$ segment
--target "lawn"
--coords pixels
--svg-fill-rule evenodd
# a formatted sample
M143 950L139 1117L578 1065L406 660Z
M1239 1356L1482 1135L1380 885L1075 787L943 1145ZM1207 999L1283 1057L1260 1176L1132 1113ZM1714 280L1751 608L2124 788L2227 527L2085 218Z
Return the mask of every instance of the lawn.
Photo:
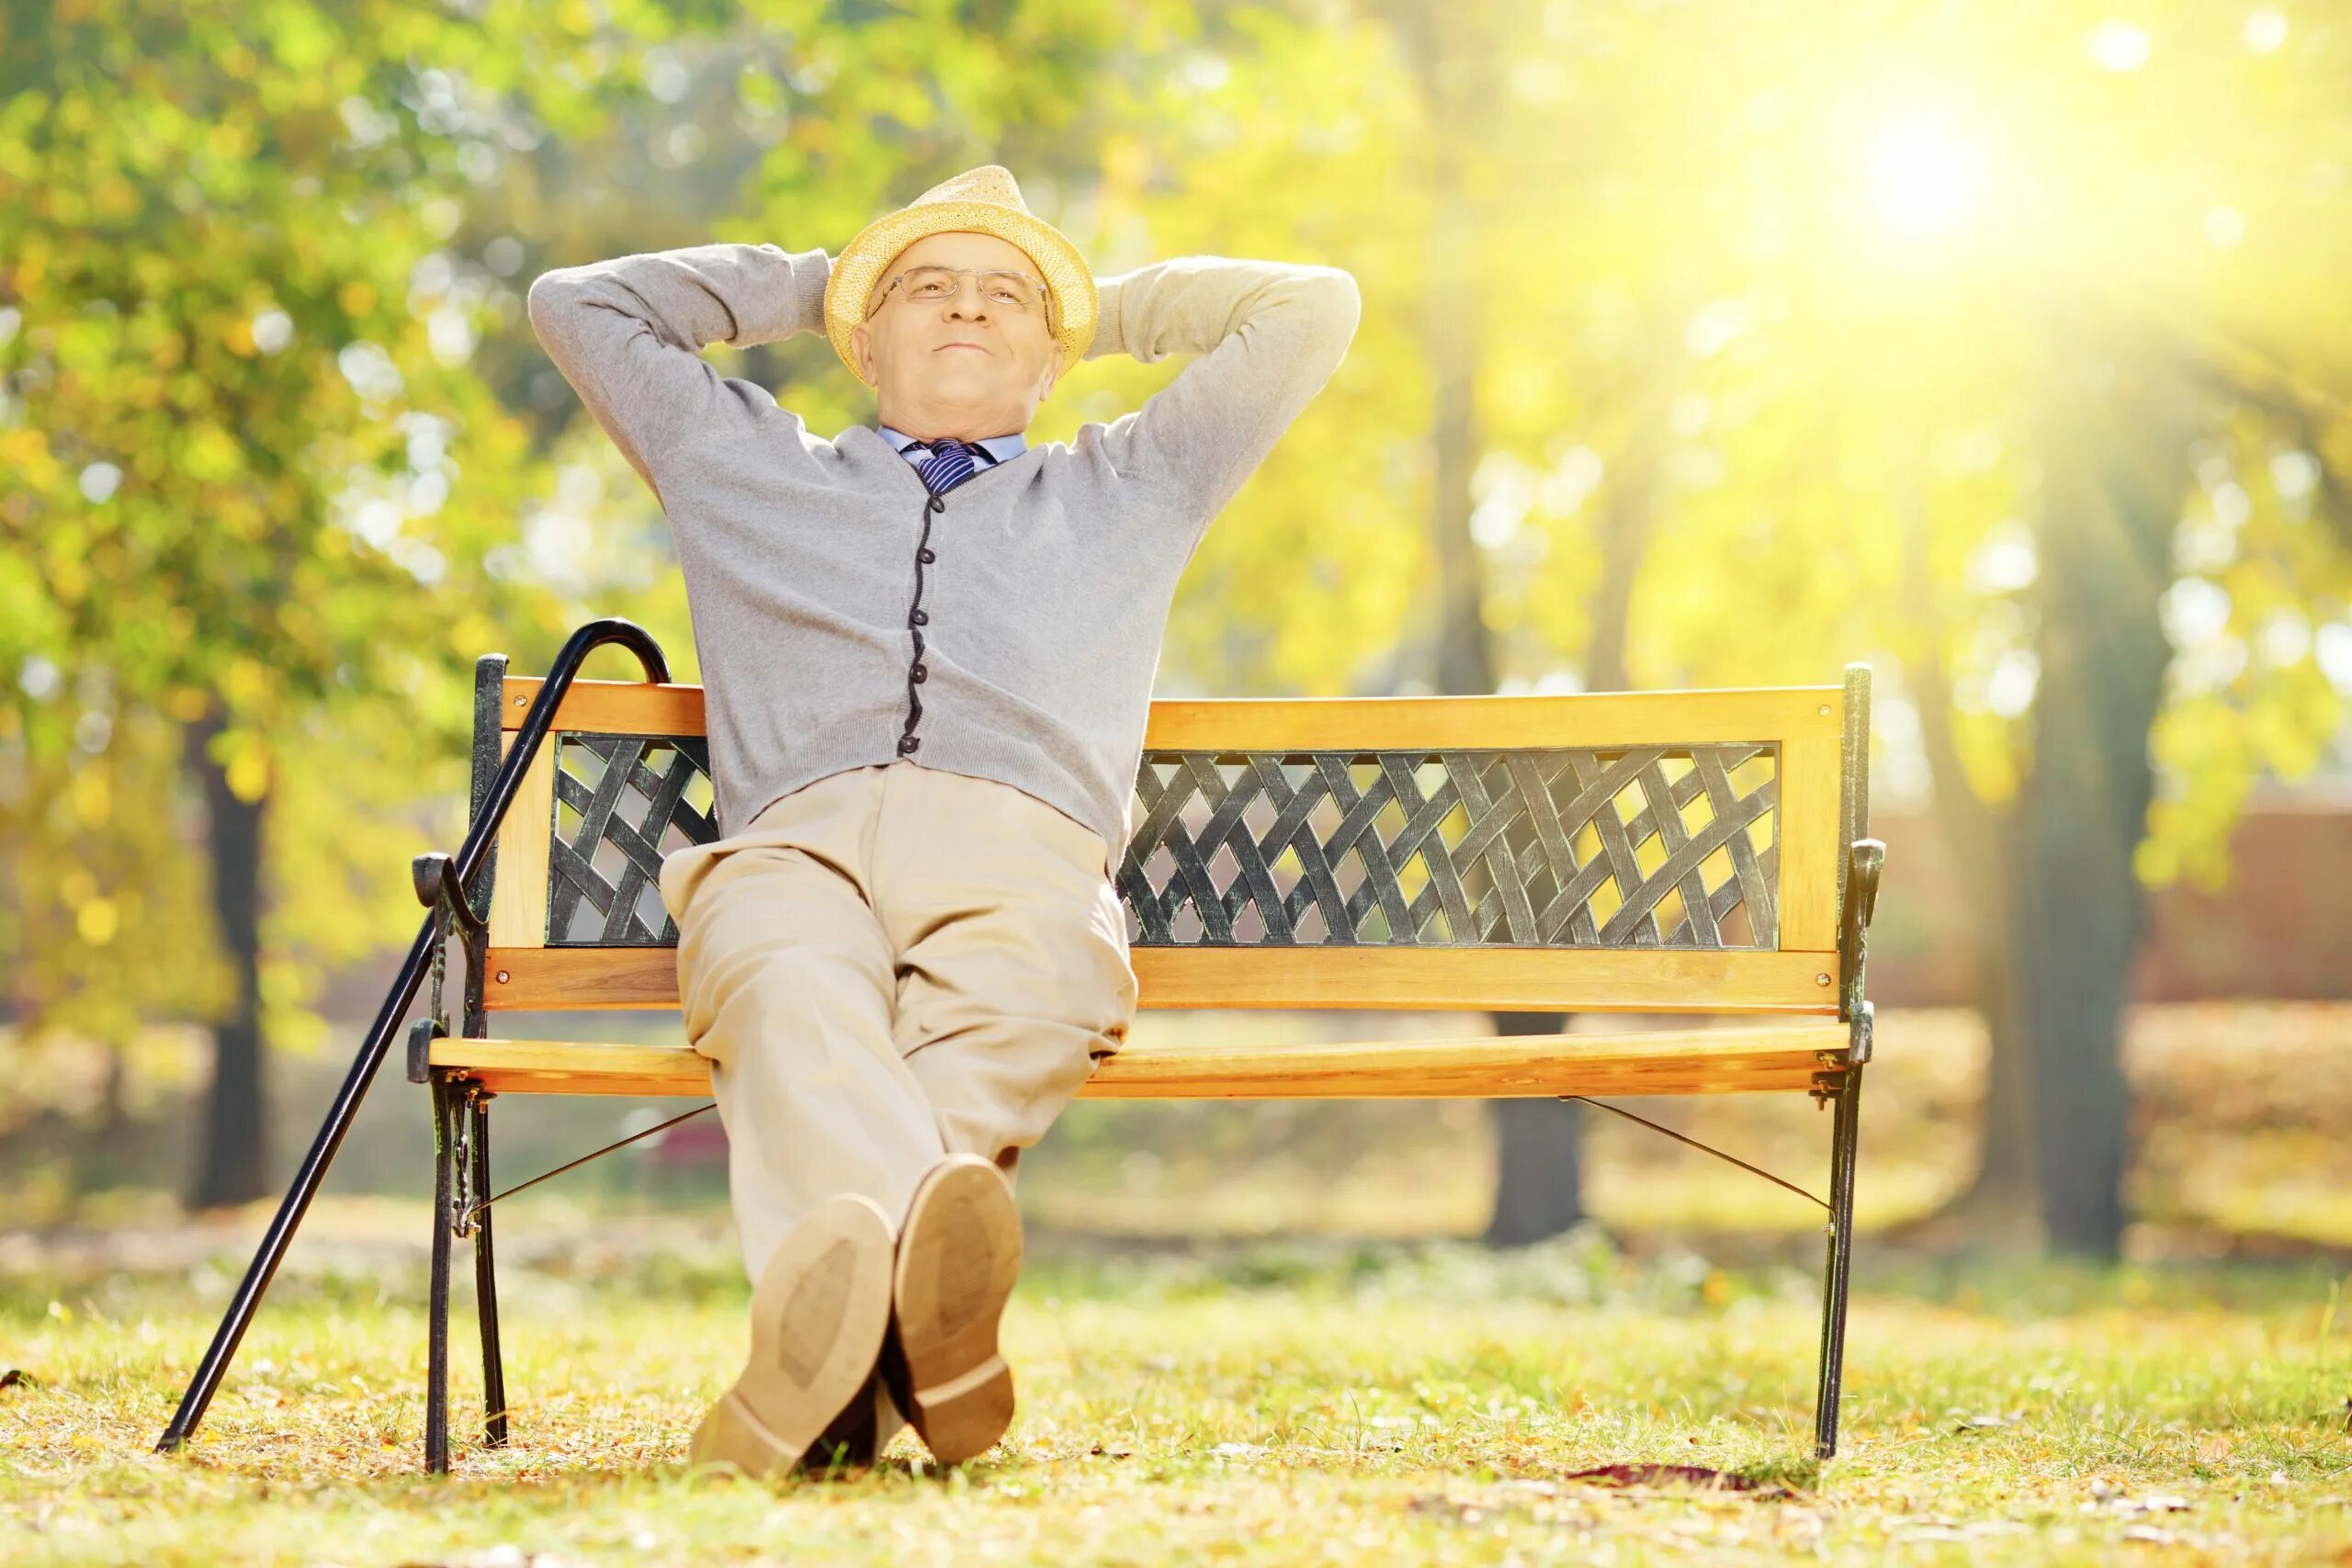
M2324 1266L1968 1267L1866 1255L1854 1305L1844 1453L1825 1467L1806 1461L1817 1294L1810 1274L1785 1262L1725 1272L1672 1247L1633 1259L1593 1235L1501 1256L1459 1243L1261 1244L1123 1256L1041 1246L1005 1322L1023 1402L1012 1432L990 1458L941 1475L907 1432L869 1476L764 1485L686 1472L684 1446L703 1404L739 1368L747 1292L730 1247L698 1244L570 1250L503 1270L514 1445L480 1449L463 1270L456 1330L460 1446L452 1477L421 1476L422 1280L411 1254L314 1247L305 1234L196 1440L178 1457L149 1452L216 1320L221 1273L19 1270L0 1282L0 1559L17 1565L106 1562L562 1564L819 1561L920 1563L1806 1561L2302 1561L2352 1558L2352 1446L2342 1283ZM1574 1473L1605 1465L1695 1466L1727 1477L1712 1489L1655 1476L1629 1487Z

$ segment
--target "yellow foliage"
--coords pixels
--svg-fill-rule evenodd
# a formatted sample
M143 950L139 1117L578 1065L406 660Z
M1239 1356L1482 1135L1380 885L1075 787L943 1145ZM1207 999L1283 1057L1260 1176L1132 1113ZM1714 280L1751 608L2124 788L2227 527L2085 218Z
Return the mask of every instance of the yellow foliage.
M74 807L83 824L91 829L104 829L112 817L113 801L111 778L106 772L93 769L74 774L71 786Z
M259 706L277 688L278 677L269 667L253 657L241 655L232 660L221 673L220 689L232 706L242 710Z
M82 941L92 947L104 947L112 942L119 929L118 910L112 900L98 897L82 904L75 911L76 927Z
M33 299L46 278L51 248L49 242L37 232L26 236L11 258L9 284L14 293L20 299Z
M272 760L267 741L249 732L229 731L230 735L240 736L240 743L234 746L224 771L225 783L237 798L249 804L260 800L269 788L272 776Z
M51 452L45 431L29 425L10 429L0 428L0 468L17 476L18 482L33 488L46 488L55 485L62 477L62 469Z
M213 157L226 161L243 157L253 150L253 141L249 128L236 121L223 120L214 124L208 134L207 148Z

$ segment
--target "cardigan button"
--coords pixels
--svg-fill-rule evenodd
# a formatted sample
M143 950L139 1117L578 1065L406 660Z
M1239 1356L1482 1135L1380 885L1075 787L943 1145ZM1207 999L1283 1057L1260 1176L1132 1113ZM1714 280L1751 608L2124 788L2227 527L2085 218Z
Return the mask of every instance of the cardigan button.
M919 550L918 558L921 562L927 564L936 561L935 552L927 547Z
M910 667L910 678L919 684L927 679L927 667L919 660Z
M912 735L902 735L898 741L898 750L900 755L912 754L920 746L920 739Z
M911 626L921 626L927 625L929 617L926 612L920 609L910 612L910 622Z
M944 498L934 495L929 499L928 510L936 513L944 512Z

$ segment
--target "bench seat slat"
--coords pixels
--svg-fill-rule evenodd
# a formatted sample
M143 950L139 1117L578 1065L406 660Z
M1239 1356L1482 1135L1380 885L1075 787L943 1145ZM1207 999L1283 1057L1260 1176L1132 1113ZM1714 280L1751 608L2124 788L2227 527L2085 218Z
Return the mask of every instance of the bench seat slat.
M1173 1099L1513 1098L1577 1093L1632 1095L1807 1089L1829 1055L1833 1071L1844 1059L1849 1038L1843 1023L1566 1034L1203 1048L1130 1045L1102 1063L1080 1093L1086 1098ZM446 1038L433 1043L430 1059L500 1093L705 1096L709 1093L708 1060L689 1046Z
M1835 953L1752 950L1605 949L1347 946L1170 947L1137 944L1129 950L1142 1008L1546 1010L1571 997L1577 1010L1836 1015ZM491 948L483 1006L491 1011L673 1008L679 1006L674 947Z

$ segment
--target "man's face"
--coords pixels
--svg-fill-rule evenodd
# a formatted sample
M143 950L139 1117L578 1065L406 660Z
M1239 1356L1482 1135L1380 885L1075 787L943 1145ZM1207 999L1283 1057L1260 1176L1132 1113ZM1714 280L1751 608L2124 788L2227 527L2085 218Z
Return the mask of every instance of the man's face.
M867 302L868 318L852 331L852 347L861 368L876 389L881 423L925 440L949 435L971 441L1025 430L1063 368L1061 348L1049 331L1046 309L1023 310L987 294L978 271L1006 268L1042 281L1042 273L1024 251L992 234L950 231L926 236L902 250L885 269ZM955 293L931 301L910 299L906 283L891 288L891 280L913 267L931 265L978 270L957 278Z

